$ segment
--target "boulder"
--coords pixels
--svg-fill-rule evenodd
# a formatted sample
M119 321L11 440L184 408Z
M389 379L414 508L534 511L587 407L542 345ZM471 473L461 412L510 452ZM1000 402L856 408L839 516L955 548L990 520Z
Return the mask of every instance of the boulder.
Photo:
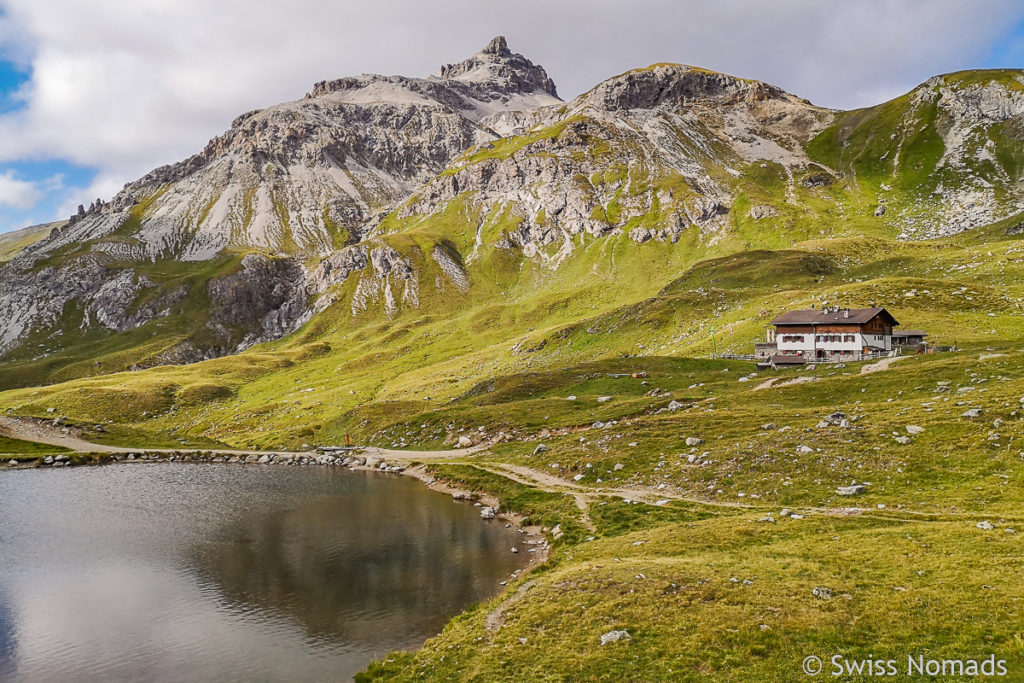
M812 591L812 595L817 598L821 600L831 600L832 596L832 591L829 587L817 586Z
M494 519L496 515L496 511L491 507L486 507L486 506L480 509L480 516L484 519Z
M612 643L623 641L630 641L631 638L628 632L624 630L612 630L602 635L600 641L602 646Z
M907 425L905 428L907 432L912 435L922 434L925 431L923 427L916 425Z
M901 436L896 436L894 440L901 445L908 445L911 443L911 439L909 437L900 435Z
M613 397L611 396L602 396L597 398L597 402L602 403L611 401Z
M866 491L866 487L862 484L857 484L853 485L839 487L835 490L838 495L849 496L861 494Z
M986 520L978 523L976 525L977 528L983 530L992 530L996 527L988 521Z
M677 410L683 406L683 404L675 400L671 400L667 407L668 410L673 411Z
M982 410L978 408L972 408L962 413L962 417L970 419L975 418L979 418L982 414Z
M544 444L540 444L533 450L533 455L537 455L543 452L548 451L548 446Z
M460 436L458 440L457 447L460 448L464 448L471 447L473 444L471 439L467 436Z
M688 446L697 446L703 444L703 439L696 437L687 437L684 443Z

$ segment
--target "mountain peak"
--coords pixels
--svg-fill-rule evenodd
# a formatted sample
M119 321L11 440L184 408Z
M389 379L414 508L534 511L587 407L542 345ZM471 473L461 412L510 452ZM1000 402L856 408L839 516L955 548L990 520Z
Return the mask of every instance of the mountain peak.
M481 50L481 54L489 54L504 57L508 57L512 54L508 48L506 38L500 35L495 37Z
M499 35L492 39L480 52L459 63L442 65L439 76L443 80L452 80L485 85L492 85L499 89L525 94L541 91L553 97L558 98L555 84L548 76L543 67L534 63L522 55L511 51L504 36Z

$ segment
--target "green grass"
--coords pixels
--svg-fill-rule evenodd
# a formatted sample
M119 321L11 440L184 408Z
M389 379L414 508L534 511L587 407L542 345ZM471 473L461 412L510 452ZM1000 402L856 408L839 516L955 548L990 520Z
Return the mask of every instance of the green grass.
M69 452L66 448L16 439L0 435L0 460L32 460L46 455Z
M0 234L0 264L10 260L26 248L44 239L51 233L53 229L63 227L65 221L51 223L28 227L23 229Z

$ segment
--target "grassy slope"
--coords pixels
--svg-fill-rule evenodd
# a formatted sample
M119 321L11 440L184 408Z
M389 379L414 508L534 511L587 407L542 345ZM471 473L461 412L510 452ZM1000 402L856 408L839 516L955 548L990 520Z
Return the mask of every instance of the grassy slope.
M47 237L54 228L62 226L64 221L46 224L42 224L0 234L0 264L8 261L15 257L18 253L27 247Z
M46 455L69 452L66 448L11 438L0 435L0 458L7 460L33 460Z
M590 315L593 294L522 315L524 295L503 306L437 298L436 307L403 312L392 324L369 315L351 324L345 303L295 336L236 357L3 393L0 400L14 414L40 414L52 406L82 421L113 420L125 439L133 429L211 437L242 446L339 441L346 430L372 443L429 447L481 426L491 435L503 430L516 438L471 461L436 466L437 474L500 495L506 506L549 528L560 523L566 534L524 598L507 610L507 625L495 634L484 629L485 616L514 590L459 617L417 654L390 654L368 672L381 678L648 678L789 679L805 653L901 656L910 650L934 657L980 652L1020 659L1020 540L1003 527L1024 527L1017 479L1024 474L1021 417L1024 375L1020 310L1024 241L999 226L929 243L901 244L886 240L813 240L779 251L754 251L697 263L660 286L661 294ZM962 352L907 358L884 372L861 376L857 364L781 374L819 377L811 383L752 391L765 375L740 383L750 363L689 359L711 350L710 327L715 324L718 348L745 349L775 311L825 299L852 303L887 302L899 320L965 346ZM592 493L588 526L571 496L525 486L502 476L506 465L550 472ZM606 487L631 487L698 502L632 506L600 494ZM852 430L816 427L819 419L837 408L856 418ZM601 647L598 636L616 627L631 631L631 643ZM840 498L834 488L854 481L872 482L866 495ZM533 353L512 353L510 344L521 339L549 342ZM926 429L902 446L895 439L910 423ZM809 594L816 585L832 588L833 600L820 602ZM527 292L544 273L522 267ZM807 515L803 521L778 517L783 505ZM617 422L609 428L567 432L597 421ZM871 512L850 517L836 511L851 504ZM655 413L673 398L685 404L678 411ZM971 406L984 410L980 421L960 417ZM974 527L984 518L999 527L989 533ZM609 377L643 369L647 379ZM694 450L683 443L692 434L706 441ZM517 323L522 331L510 339L505 330ZM645 396L655 386L673 395ZM710 463L688 463L690 451ZM531 455L542 440L551 450ZM757 522L771 512L779 523ZM789 430L761 429L767 421Z

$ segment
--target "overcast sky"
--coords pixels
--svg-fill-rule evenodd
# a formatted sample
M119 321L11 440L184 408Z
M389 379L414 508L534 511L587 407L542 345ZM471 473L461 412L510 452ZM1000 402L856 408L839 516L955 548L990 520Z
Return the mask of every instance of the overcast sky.
M901 94L932 75L960 69L999 66L1019 68L1024 60L1024 3L1017 0L747 0L633 0L397 1L347 2L343 0L0 0L0 232L68 215L77 204L98 197L109 199L124 183L156 167L199 151L209 138L224 131L236 114L302 96L318 80L367 72L424 76L476 52L496 34L506 35L511 49L544 66L566 100L618 72L660 61L681 62L768 81L825 107L848 108L872 105Z

